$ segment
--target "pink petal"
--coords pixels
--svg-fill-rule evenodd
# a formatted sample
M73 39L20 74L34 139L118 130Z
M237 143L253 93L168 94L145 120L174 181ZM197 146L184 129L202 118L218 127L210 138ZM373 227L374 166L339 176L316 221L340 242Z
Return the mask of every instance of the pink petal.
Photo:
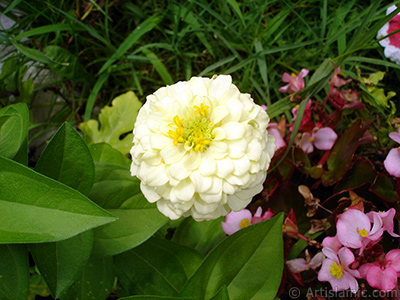
M374 220L375 215L376 216L380 218L382 222L382 229L387 231L391 236L396 237L400 237L398 234L394 233L394 225L393 220L396 213L396 209L392 208L388 210L388 211L380 213L372 211L366 214L369 216L371 222L375 221Z
M354 209L349 209L340 216L337 222L337 236L339 240L344 246L357 249L362 247L362 243L363 237L359 233L360 230L365 229L369 234L371 226L369 219L364 213L358 210Z
M400 134L397 132L391 132L390 134L389 132L389 137L393 140L398 143L400 143Z
M300 146L302 150L306 153L310 153L313 152L314 148L312 143L311 141L311 137L310 133L307 132L303 134L300 142Z
M310 267L315 270L317 268L320 266L325 258L324 254L322 252L318 252L311 260L309 264Z
M392 267L396 272L400 272L400 249L395 249L388 252L385 257L385 261L389 263L390 263L390 267Z
M276 128L269 128L267 132L275 137L276 149L278 149L282 147L286 146L286 142L284 140L281 136L279 130Z
M329 236L325 238L324 239L322 242L323 247L326 248L333 249L331 250L335 253L339 252L338 251L342 246L342 245L338 239L336 234L334 237L329 237Z
M350 265L355 261L355 257L351 250L345 247L342 247L338 252L338 256L342 266L345 270L352 274L352 276L359 277L360 277L359 271L350 269L349 266Z
M375 265L371 263L368 263L363 265L358 269L361 277L362 278L366 279L366 276L370 267Z
M398 148L394 148L390 150L384 162L385 169L387 170L389 174L397 178L400 178L400 152Z
M336 141L337 137L337 135L334 130L328 127L326 127L318 130L313 136L315 140L314 139L314 144L317 149L322 150L328 150L332 149L333 146Z
M250 211L246 209L243 209L243 210L236 212L233 211L228 214L225 218L225 222L221 222L222 227L224 231L227 235L230 235L241 229L240 224L241 221L246 218L250 221L251 221L252 217L252 215Z
M308 75L309 72L310 71L304 68L303 67L298 75L298 77L303 78Z
M309 266L305 259L301 258L297 258L299 259L295 259L287 261L286 263L290 271L294 273L298 273L309 269Z
M383 270L377 266L373 265L368 270L366 276L368 283L371 287L379 289L385 292L387 292L393 290L397 285L397 275L396 271L392 268L390 267Z
M278 91L282 93L283 93L287 92L290 86L290 84L280 87Z

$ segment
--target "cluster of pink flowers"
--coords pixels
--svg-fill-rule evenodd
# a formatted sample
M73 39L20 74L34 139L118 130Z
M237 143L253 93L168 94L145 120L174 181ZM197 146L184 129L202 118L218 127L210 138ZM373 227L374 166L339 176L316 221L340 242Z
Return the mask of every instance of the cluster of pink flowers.
M400 147L397 147L390 150L384 162L384 165L389 174L397 178L400 178ZM399 127L397 132L390 132L389 137L393 140L398 143L400 143L400 127Z
M258 223L262 221L267 220L274 216L276 214L268 209L262 216L262 208L258 206L258 208L253 216L249 209L243 209L237 212L233 211L228 214L225 218L225 222L221 222L222 227L224 231L228 236L238 231L243 228L247 227L253 224Z
M337 291L350 289L354 293L358 291L359 286L356 278L362 278L366 280L370 286L385 292L393 290L397 285L398 274L400 274L400 249L391 250L385 256L383 252L379 257L374 257L372 262L370 257L364 255L365 251L370 249L380 241L382 235L385 231L395 238L400 236L394 233L394 226L393 221L396 211L392 208L385 212L373 212L365 213L357 209L349 209L339 216L336 226L337 230L336 236L332 237L326 237L322 243L323 247L322 251L326 258L322 261L322 266L318 274L318 281L328 281L331 285L333 289Z

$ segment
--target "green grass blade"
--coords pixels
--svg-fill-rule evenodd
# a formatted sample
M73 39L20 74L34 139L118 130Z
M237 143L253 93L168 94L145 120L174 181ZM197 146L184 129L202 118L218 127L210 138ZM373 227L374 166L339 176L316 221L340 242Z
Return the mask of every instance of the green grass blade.
M145 34L153 29L162 19L161 17L155 15L147 19L136 28L120 45L116 51L112 56L103 66L98 73L100 74L102 73L117 60L122 56Z
M150 60L150 62L154 67L158 74L159 74L166 85L172 85L174 82L166 67L165 66L155 53L147 49L142 49L142 51Z
M91 115L96 98L106 80L108 79L109 75L107 72L102 74L101 75L95 84L91 92L87 101L84 117L84 121L87 122L91 117Z
M7 8L1 13L5 15L19 4L22 0L14 0L11 4L7 6Z
M244 27L246 27L246 24L242 13L237 2L234 0L227 0L228 4L231 6L233 10L237 15L241 21Z
M51 25L47 25L32 29L28 31L26 31L16 36L13 40L14 41L18 41L24 38L26 38L37 35L40 35L52 32L69 31L71 30L71 26L68 24L55 24Z

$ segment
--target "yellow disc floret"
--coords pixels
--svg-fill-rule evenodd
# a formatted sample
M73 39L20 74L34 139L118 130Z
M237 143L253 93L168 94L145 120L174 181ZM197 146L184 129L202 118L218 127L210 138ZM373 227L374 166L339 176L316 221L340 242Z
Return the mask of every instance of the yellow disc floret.
M178 143L182 143L186 145L195 151L203 152L213 139L212 135L212 131L215 127L213 123L211 123L208 114L209 107L203 103L201 103L200 106L194 106L194 112L193 117L186 122L177 115L173 119L174 123L169 124L169 126L175 128L175 131L169 130L168 134L173 140L173 144L178 147Z
M331 275L337 278L338 279L340 279L341 278L343 274L343 270L341 266L339 266L336 262L332 262L330 270Z
M358 231L358 232L361 237L367 237L368 233L366 229L364 228Z
M249 219L248 218L244 218L244 220L243 218L239 224L240 228L242 229L249 226L250 224L251 226L251 223Z

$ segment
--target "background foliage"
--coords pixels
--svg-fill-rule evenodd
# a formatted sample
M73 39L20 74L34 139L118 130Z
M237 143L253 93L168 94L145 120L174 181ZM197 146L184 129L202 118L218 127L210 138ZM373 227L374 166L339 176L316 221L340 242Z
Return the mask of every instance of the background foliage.
M215 74L230 74L242 92L251 93L256 103L268 105L269 116L277 121L282 114L291 123L290 109L301 101L298 116L305 110L305 95L322 102L328 90L327 83L335 66L340 65L345 75L355 79L369 110L343 115L337 128L344 134L336 146L336 155L331 155L323 172L316 174L315 166L320 157L309 158L299 150L293 150L292 159L283 160L284 152L277 153L273 174L258 202L271 197L269 204L275 211L288 213L290 208L295 208L300 230L305 233L311 225L304 215L304 203L295 186L321 179L328 188L318 189L317 196L321 198L334 194L327 206L334 207L341 191L354 189L369 181L368 192L381 201L396 202L399 198L392 181L378 174L383 168L375 162L383 159L387 146L387 133L393 131L394 108L374 94L383 85L386 91L397 91L400 66L386 60L375 38L377 30L390 19L384 15L390 1L263 1L259 0L239 1L121 1L117 0L33 1L2 1L1 12L16 22L12 27L0 30L1 49L0 100L0 206L3 218L0 227L0 299L42 299L179 299L273 299L278 292L283 272L283 254L295 258L307 245L298 245L288 254L283 248L282 229L283 213L266 222L251 226L227 238L220 227L221 219L198 223L189 218L172 222L160 214L154 205L148 203L140 192L138 180L129 174L129 152L133 126L137 112L147 95L162 86L195 76L211 76ZM283 72L298 73L304 67L312 73L300 98L292 99L279 91ZM381 138L373 147L374 168L365 160L356 160L355 153L361 153L357 140L368 128L355 121L374 118L370 131ZM385 72L384 78L369 86L360 79L378 71ZM300 124L300 116L289 138L292 144ZM345 153L345 164L338 154Z

